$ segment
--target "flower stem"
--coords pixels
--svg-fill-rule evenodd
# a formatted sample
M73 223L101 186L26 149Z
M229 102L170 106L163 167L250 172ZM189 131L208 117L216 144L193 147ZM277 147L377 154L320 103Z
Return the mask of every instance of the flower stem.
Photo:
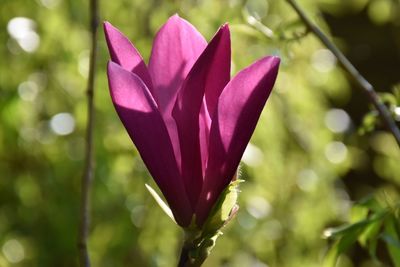
M179 260L178 267L182 267L191 266L186 264L190 263L189 255L190 251L190 250L189 246L185 242L182 246L181 252Z
M178 267L199 267L203 264L207 257L209 253L204 253L202 243L203 239L198 235L201 234L197 231L190 231L185 230L185 240L182 246L181 253L179 259Z
M94 106L94 94L95 76L96 72L95 68L96 64L97 36L97 30L99 21L98 16L99 11L98 8L98 0L90 0L89 10L90 16L91 47L90 61L88 82L86 91L88 103L87 104L88 114L86 130L85 157L85 162L83 174L81 182L81 192L80 215L78 239L79 263L81 267L90 267L90 260L87 247L87 240L89 225L89 208L90 190L94 172L93 168L94 162L93 140L94 122L94 117L95 113Z
M351 75L359 86L366 94L369 98L372 103L377 110L384 123L389 131L391 132L400 148L400 131L390 113L390 112L376 92L374 88L359 72L345 56L314 23L312 23L305 13L295 0L286 0L292 7L309 30L331 51L336 57L345 70Z
M208 256L201 256L202 254L196 258L192 258L193 252L192 254L193 250L197 247L194 244L185 242L182 247L179 261L178 266L179 267L199 267L203 264L207 257Z

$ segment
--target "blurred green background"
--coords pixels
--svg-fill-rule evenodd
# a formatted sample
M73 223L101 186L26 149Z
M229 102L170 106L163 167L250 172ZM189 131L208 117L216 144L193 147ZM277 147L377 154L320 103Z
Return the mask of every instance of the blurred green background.
M323 238L324 229L351 221L355 203L371 194L385 202L398 202L400 183L400 151L391 135L379 125L367 99L338 65L332 54L311 34L302 35L306 31L286 1L242 0L194 0L190 1L132 0L100 1L101 20L109 20L129 37L147 61L151 50L153 36L170 15L176 13L188 20L209 40L221 24L229 22L232 30L233 74L264 55L275 54L283 59L274 92L269 100L241 165L242 189L239 202L241 208L236 219L225 230L205 266L306 267L320 266L332 242ZM83 154L86 113L85 93L89 59L88 2L80 0L0 0L0 266L77 266L77 235L80 183L83 167ZM108 54L103 34L100 28L95 103L96 110L95 139L96 174L93 184L89 247L93 266L175 266L183 233L163 213L144 187L144 183L153 183L115 112L109 97L105 71ZM393 110L395 116L400 120L399 95L395 94L400 81L400 2L396 0L304 0L299 2L349 58L383 95ZM357 244L349 248L341 257L337 266L392 266L385 244L380 240L377 244L378 263L368 255L368 250ZM268 37L260 31L270 33L266 26L274 33Z

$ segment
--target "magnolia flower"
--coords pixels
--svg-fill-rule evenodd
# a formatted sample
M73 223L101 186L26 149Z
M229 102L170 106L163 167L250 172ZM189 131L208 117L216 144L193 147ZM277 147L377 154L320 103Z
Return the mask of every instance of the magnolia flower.
M150 173L159 187L169 205L178 224L183 227L189 226L194 218L198 228L202 226L221 193L232 180L264 106L276 79L280 60L276 57L268 57L262 58L240 72L230 79L231 50L229 26L223 25L208 44L204 38L190 23L174 14L161 28L155 37L149 62L147 67L138 51L126 37L109 23L104 22L104 29L111 60L108 64L108 79L111 96L117 112L130 137L133 141Z

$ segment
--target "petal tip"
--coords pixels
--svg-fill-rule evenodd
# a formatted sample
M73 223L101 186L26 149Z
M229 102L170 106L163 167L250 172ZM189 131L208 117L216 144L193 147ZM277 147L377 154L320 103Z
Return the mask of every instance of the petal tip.
M279 64L281 60L279 56L273 55L275 56L271 56L271 57L274 61L275 62Z
M218 38L222 38L230 41L230 32L229 25L228 23L224 23L224 24L220 26L218 30L214 36L214 37L217 36L221 36Z
M222 32L227 33L229 34L230 30L229 27L229 23L225 23L220 26L220 31L224 31Z
M270 55L272 56L266 56L262 58L255 62L258 62L262 64L267 64L273 68L275 68L279 67L281 61L280 57L275 55Z
M273 61L272 63L273 67L278 68L280 64L281 60L279 56L271 56L272 61Z
M178 13L173 14L170 18L169 16L169 18L165 24L172 23L179 23L186 22L186 20L184 20L184 19L180 17Z
M277 56L271 56L272 64L272 65L277 67L279 66L281 62L281 58Z
M121 68L119 65L111 60L110 59L107 63L107 74L109 75L116 71L117 70Z
M103 28L105 33L108 34L109 31L115 29L115 27L109 22L108 21L104 21L103 24Z
M219 27L222 28L229 28L229 24L230 23L226 22L224 23Z

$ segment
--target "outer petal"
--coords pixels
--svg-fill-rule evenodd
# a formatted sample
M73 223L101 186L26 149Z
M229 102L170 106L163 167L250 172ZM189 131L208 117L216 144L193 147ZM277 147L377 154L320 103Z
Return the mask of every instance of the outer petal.
M217 57L209 66L208 75L206 83L205 98L209 114L212 116L214 112L220 95L222 91L230 80L231 58L231 48L230 33L228 24L224 24L219 30L222 31L222 38L219 45L216 57Z
M205 94L204 103L200 112L200 141L202 164L203 176L204 178L208 155L209 136L211 124L211 116L215 111L220 94L230 79L231 59L231 45L229 28L227 24L226 24L221 27L222 34L215 60L208 67L208 75L205 84Z
M149 63L149 70L152 80L154 86L153 95L166 124L172 143L179 170L181 170L181 155L177 130L175 121L172 117L172 110L175 103L177 93L190 70L197 59L206 46L207 43L201 34L190 23L176 15L174 15L163 25L155 37Z
M228 26L224 25L216 34L194 65L177 96L176 103L173 110L173 116L175 119L178 131L182 158L182 175L192 207L196 208L198 197L200 193L203 181L201 150L200 145L205 143L201 143L199 134L200 128L199 123L204 124L204 121L199 119L205 92L221 90L229 80L229 69L218 69L226 64L225 61L230 61L230 54L227 54L226 48L230 46L229 31Z
M196 211L197 224L202 225L212 207L222 191L229 183L233 177L246 147L254 130L262 110L274 84L277 74L280 60L276 57L267 57L260 60L238 73L225 88L220 96L217 107L217 111L213 116L210 134L209 156L205 180Z
M127 71L113 62L109 62L108 69L108 77L111 96L117 112L128 133L135 144L144 162L152 176L160 188L171 208L178 223L183 226L187 226L190 222L192 215L192 211L184 187L180 179L173 151L165 125L155 103L146 86L137 75Z
M155 98L162 113L171 113L172 107L175 102L176 95L188 73L199 56L206 46L207 43L200 33L190 23L176 15L174 15L163 25L155 37L149 63L149 71L152 78L155 89Z
M109 51L112 61L116 63L125 69L134 73L141 78L150 90L152 90L152 84L150 76L147 68L140 54L137 50L132 44L127 37L126 37L117 29L108 22L104 22L103 26L108 47Z

